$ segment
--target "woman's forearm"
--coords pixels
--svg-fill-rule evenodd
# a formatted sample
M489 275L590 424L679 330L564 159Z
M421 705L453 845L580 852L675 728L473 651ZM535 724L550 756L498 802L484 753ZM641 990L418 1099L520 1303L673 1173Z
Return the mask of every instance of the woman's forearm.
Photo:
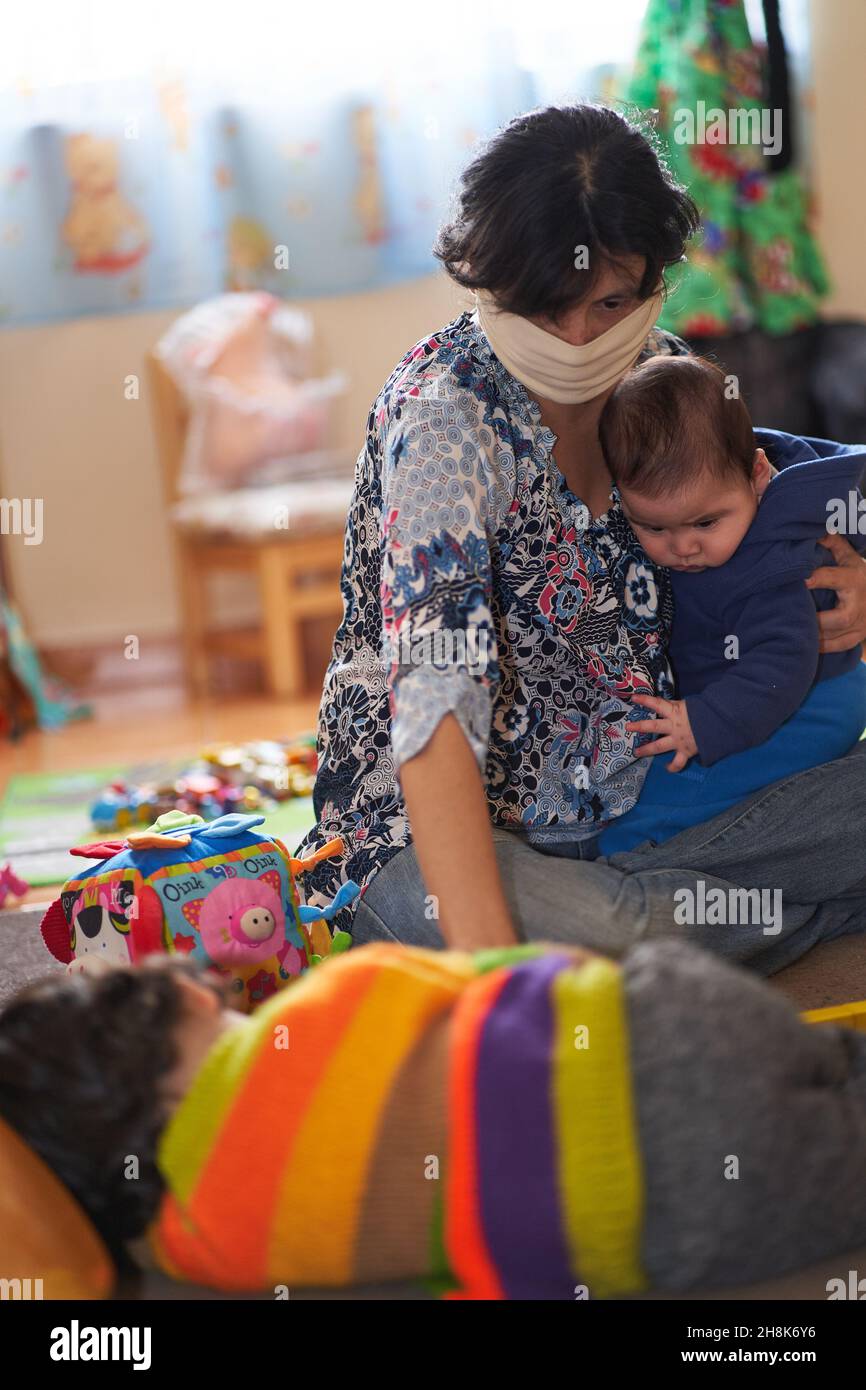
M488 807L482 781L472 750L453 713L444 718L423 750L400 767L400 778L419 865L428 892L436 899L439 926L448 945L457 949L473 949L514 943L517 939L504 893L496 860Z

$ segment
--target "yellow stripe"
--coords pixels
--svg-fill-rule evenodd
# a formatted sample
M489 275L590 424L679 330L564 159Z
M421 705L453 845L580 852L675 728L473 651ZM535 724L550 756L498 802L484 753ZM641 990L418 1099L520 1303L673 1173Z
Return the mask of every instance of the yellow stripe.
M628 1036L619 969L611 962L597 958L580 968L561 971L554 981L555 1049L552 1085L558 1135L559 1186L574 1270L592 1297L637 1291L647 1286L640 1262L640 1238L643 1201L643 1183L630 1081Z
M362 1001L333 1056L298 1134L281 1187L270 1245L269 1268L272 1278L322 1285L350 1282L353 1276L354 1248L369 1161L373 1156L380 1119L396 1074L430 1020L449 1006L475 973L471 956L458 952L428 953L402 947L380 951L380 974ZM328 962L316 969L333 969Z

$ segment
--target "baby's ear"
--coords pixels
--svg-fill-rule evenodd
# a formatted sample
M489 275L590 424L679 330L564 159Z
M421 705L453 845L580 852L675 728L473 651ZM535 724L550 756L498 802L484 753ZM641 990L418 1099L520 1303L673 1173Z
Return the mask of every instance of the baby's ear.
M762 497L772 478L774 471L763 448L758 448L755 452L752 473L752 485L758 500Z
M196 1015L206 1015L220 1012L224 1006L215 991L207 985L192 977L179 971L175 976L176 982L182 996L184 1009Z

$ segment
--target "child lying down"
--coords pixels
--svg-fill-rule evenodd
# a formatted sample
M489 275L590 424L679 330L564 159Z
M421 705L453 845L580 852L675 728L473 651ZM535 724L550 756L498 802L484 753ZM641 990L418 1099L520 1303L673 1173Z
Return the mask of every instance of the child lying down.
M570 1298L735 1286L774 1276L866 1241L866 1034L802 1024L791 1004L765 984L707 954L672 941L639 944L618 964L576 949L528 946L471 955L374 943L326 962L246 1017L226 1010L218 986L187 962L160 957L140 967L48 979L18 995L0 1017L0 1112L64 1179L114 1250L142 1235L155 1263L174 1277L232 1290L345 1285L405 1278L431 1280L457 1297Z

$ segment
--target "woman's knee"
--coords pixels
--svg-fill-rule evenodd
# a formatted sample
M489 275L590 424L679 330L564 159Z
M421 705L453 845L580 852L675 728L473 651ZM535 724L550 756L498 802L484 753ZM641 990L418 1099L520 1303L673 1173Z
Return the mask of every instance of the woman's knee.
M355 911L351 934L353 946L383 941L392 943L398 943L399 939L384 921L361 900Z
M353 945L360 945L375 941L387 941L433 949L444 949L445 943L438 925L438 904L435 897L427 893L417 862L414 846L410 845L398 852L372 879L356 908L352 931Z

